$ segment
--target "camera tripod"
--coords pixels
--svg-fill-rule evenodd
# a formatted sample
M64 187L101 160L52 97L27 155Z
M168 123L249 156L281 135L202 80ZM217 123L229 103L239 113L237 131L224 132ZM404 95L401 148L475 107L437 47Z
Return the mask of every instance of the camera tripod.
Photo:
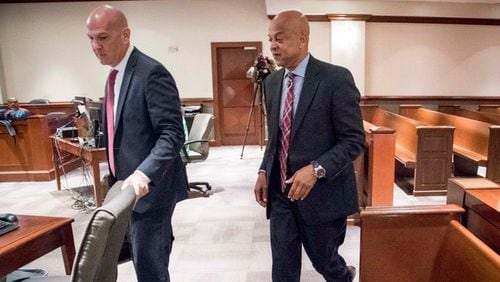
M251 121L254 110L255 105L257 100L261 116L260 121L260 125L259 129L260 131L259 144L262 150L264 142L264 120L266 116L265 99L265 91L262 85L262 80L258 79L254 84L254 91L252 99L252 102L250 106L250 110L247 121L246 128L244 136L242 149L240 157L242 160L245 147Z

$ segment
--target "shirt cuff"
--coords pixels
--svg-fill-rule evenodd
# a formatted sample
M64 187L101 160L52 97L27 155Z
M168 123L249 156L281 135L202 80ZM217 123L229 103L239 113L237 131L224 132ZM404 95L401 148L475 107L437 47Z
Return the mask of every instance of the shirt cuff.
M149 183L151 182L150 178L144 173L143 172L139 170L135 170L134 172L139 174L143 176L147 181Z
M267 174L267 171L262 169L260 169L258 170L258 174L264 173L262 174Z

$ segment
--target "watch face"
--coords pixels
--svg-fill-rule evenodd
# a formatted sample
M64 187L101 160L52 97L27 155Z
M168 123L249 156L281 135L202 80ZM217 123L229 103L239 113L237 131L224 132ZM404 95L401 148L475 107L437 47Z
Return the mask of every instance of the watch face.
M314 176L315 174L317 178L321 178L325 176L326 173L324 168L321 166L319 166L314 168Z

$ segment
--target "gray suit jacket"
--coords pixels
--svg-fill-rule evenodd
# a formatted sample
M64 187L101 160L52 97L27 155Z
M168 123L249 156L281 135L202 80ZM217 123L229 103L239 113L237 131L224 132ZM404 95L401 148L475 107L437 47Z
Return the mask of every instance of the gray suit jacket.
M177 202L187 197L187 180L184 166L179 153L184 141L184 134L179 96L174 79L162 64L147 56L135 48L128 61L120 91L119 99L116 112L114 142L115 170L115 180L124 180L136 170L140 170L150 178L150 192L138 201L134 209L137 213L155 209L170 207ZM104 124L105 137L107 126Z
M337 218L349 215L358 210L358 205L355 174L352 162L364 149L365 138L359 104L360 94L354 83L353 77L347 69L317 60L311 56L306 70L303 87L297 109L293 119L288 160L288 177L314 160L318 161L327 171L326 177L318 180L308 196L302 201L298 201L299 211L307 224L321 224ZM266 102L268 117L268 142L261 168L267 171L268 185L277 185L271 181L279 173L279 169L273 169L278 158L280 132L279 128L281 92L284 73L284 68L268 76L264 83L264 87L267 98ZM268 205L268 216L272 205L272 200Z

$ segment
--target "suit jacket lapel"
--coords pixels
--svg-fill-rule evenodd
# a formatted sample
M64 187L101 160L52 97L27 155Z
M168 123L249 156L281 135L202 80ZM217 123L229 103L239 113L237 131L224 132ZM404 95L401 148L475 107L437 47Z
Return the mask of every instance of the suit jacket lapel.
M135 47L131 54L126 66L124 75L122 83L120 90L119 98L116 112L115 123L115 130L118 125L121 118L122 110L127 96L129 91L128 91L130 84L131 79L133 76L135 68L139 54L139 52Z
M268 131L269 129L269 135L274 135L277 137L279 131L280 111L281 104L282 86L284 73L284 69L280 69L276 75L272 77L273 81L270 81L268 85L270 86L269 93L266 93L268 99L270 99L270 104L273 110L268 112L269 126ZM277 140L276 138L272 138L269 136L269 140Z
M296 111L292 124L292 130L291 139L292 141L298 130L313 99L316 93L316 90L319 84L319 80L315 77L319 72L316 59L311 56L310 57L306 71L304 81Z

